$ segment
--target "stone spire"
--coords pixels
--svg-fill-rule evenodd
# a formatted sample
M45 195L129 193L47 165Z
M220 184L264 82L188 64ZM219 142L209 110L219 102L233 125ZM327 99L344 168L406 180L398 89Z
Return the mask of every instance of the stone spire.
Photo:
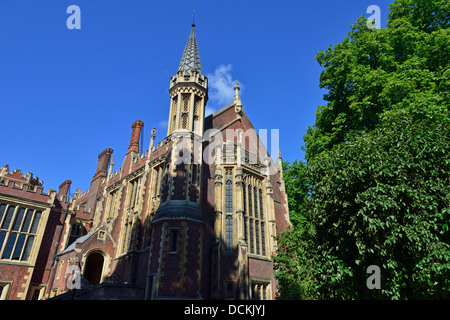
M189 37L179 66L178 71L184 71L185 73L189 73L192 71L196 71L200 74L202 74L199 53L195 33L195 25L193 21L191 32Z
M175 132L180 133L181 131L194 133L199 136L203 135L205 108L206 103L208 99L208 78L202 73L195 33L195 25L193 21L192 29L181 60L177 73L171 77L170 82L169 92L171 100L168 124L167 136L171 136Z

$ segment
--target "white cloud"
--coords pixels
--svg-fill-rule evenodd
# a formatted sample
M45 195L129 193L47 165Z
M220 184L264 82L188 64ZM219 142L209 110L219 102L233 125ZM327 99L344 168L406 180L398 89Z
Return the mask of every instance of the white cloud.
M222 64L215 68L215 72L211 74L207 74L209 81L209 97L211 101L214 106L219 105L220 108L234 101L234 89L236 80L233 80L231 73L232 65L230 64L226 65ZM208 106L205 112L208 113ZM209 108L211 111L214 108ZM242 88L241 83L239 86Z
M205 117L213 113L228 104L234 101L234 90L236 79L233 79L231 72L232 68L233 68L231 64L222 64L217 66L214 73L210 73L206 75L208 79L209 89L208 93L209 97L209 100L205 109ZM168 121L159 121L158 126L166 129L168 125ZM239 87L241 88L240 95L242 96L243 85L239 82Z
M168 121L167 120L163 120L158 122L158 126L163 128L167 128L168 124Z

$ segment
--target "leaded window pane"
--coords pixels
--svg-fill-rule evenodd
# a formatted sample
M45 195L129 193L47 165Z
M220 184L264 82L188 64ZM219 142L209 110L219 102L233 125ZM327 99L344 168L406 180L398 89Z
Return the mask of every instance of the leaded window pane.
M7 233L4 231L0 231L0 253L3 246L4 241Z
M245 240L250 239L248 240L249 252L251 253L265 256L267 251L266 246L265 221L263 191L262 186L264 181L249 174L244 178L245 182L243 186L243 196L244 214L243 229L244 227Z
M14 211L16 207L10 205L7 210L6 215L3 221L1 228L4 229L8 229L10 225L11 221L13 217Z
M4 213L6 208L6 204L0 204L0 224L3 218Z
M233 246L233 219L231 216L227 216L226 221L226 246L227 250L232 250Z
M34 236L29 236L27 240L27 242L24 251L22 259L22 261L27 261L29 258L31 251L34 240Z
M10 259L12 251L14 247L15 242L17 237L17 234L15 233L11 233L9 236L8 241L4 250L2 257L2 259Z
M226 173L226 208L225 212L228 213L232 213L233 211L233 191L232 174L231 170L227 170Z
M12 230L15 231L19 231L20 227L22 223L23 217L26 209L22 207L20 207L16 216L13 226Z
M250 238L250 253L254 253L254 233L253 224L253 220L250 220L250 236L249 234Z
M255 225L256 242L256 254L260 255L260 250L259 233L259 222L256 222Z
M261 235L262 251L262 255L264 255L265 257L266 253L265 238L265 224L263 223L261 223Z
M22 226L21 231L22 232L28 232L28 230L32 220L33 214L34 211L30 209L27 209L27 214L26 212L25 220Z
M249 214L252 218L253 214L252 197L252 189L250 186L248 189L249 207Z
M259 191L259 202L260 208L259 206L260 212L260 219L262 220L264 219L263 208L262 190L260 188Z
M257 201L258 197L257 189L258 188L254 187L254 195L253 193L254 197L254 204L255 216L257 219L258 215L258 205Z
M14 260L19 260L22 252L23 246L25 242L26 236L25 234L20 234L17 241L14 252L11 259Z
M41 216L41 212L40 211L36 211L33 222L32 227L31 225L30 233L35 233L37 232L38 224L39 226L39 221Z

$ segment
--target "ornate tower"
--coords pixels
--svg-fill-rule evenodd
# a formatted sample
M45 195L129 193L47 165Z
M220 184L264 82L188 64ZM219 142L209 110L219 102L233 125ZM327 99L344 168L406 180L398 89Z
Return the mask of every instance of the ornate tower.
M202 72L198 48L195 33L195 25L194 22L176 74L171 77L169 91L171 101L166 142L171 144L169 153L166 159L165 164L161 194L161 204L173 200L180 200L192 202L196 205L200 206L200 184L202 141L204 126L204 120L205 106L208 99L208 79Z
M201 136L203 132L205 106L208 99L208 79L202 73L197 43L195 33L195 25L193 22L191 32L189 37L177 72L170 80L170 85L169 92L171 100L167 136L171 136L173 132L180 131L188 131Z
M153 231L153 245L151 255L159 261L156 268L151 266L149 271L155 281L151 296L162 298L197 298L201 296L204 220L202 216L201 203L201 187L202 139L204 127L204 111L208 96L208 80L202 73L198 49L195 34L195 23L192 27L177 73L170 80L170 110L166 142L168 149L164 163L160 191L161 197L159 206L152 221Z

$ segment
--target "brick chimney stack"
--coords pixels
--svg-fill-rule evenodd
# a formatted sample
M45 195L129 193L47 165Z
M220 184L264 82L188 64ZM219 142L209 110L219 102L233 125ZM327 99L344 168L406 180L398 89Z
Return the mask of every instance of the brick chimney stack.
M132 125L132 133L131 138L130 145L127 151L127 154L131 152L134 152L139 153L139 144L141 129L143 128L144 124L141 120L136 120Z
M106 176L108 168L109 160L110 162L111 154L113 153L113 149L109 147L106 149L98 155L98 162L95 174L93 179L97 178L98 176L102 175Z
M58 197L61 198L63 196L67 196L68 194L69 188L72 182L70 179L68 179L62 183L59 187Z

